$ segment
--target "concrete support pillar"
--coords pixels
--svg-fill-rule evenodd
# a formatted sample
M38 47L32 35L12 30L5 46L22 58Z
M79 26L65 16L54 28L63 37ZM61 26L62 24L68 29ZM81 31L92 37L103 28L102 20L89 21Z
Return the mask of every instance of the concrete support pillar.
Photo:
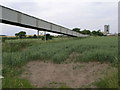
M37 33L38 39L39 37L39 31L38 29Z
M46 42L46 31L44 31L44 38Z

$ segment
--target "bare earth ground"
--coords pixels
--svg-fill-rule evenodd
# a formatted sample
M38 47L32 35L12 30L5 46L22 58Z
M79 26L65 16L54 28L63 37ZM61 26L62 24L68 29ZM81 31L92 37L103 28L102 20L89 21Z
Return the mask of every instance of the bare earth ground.
M60 64L55 64L48 62L50 63L46 63L39 61L32 61L28 63L27 64L27 65L23 67L25 70L26 71L22 74L22 78L24 78L28 79L31 83L33 85L36 87L43 88L43 87L56 88L63 87L78 88L82 87L82 86L90 84L94 82L100 78L102 78L107 70L109 70L110 66L107 64L102 64L98 62L94 62L80 63L76 63ZM94 85L93 87L95 87Z

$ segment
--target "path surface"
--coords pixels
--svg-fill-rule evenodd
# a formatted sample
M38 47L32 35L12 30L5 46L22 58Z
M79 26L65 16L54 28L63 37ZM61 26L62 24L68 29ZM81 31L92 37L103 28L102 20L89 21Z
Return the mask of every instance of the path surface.
M67 87L65 86L72 88L79 88L85 85L87 85L93 82L94 82L100 78L102 78L103 77L105 72L108 70L109 66L108 64L102 64L98 62L79 63L62 64L45 63L44 62L36 61L31 61L33 62L29 62L26 66L22 67L26 70L25 71L22 75L22 78L24 78L28 79L31 83L33 85L36 87L52 87L56 88L63 87Z

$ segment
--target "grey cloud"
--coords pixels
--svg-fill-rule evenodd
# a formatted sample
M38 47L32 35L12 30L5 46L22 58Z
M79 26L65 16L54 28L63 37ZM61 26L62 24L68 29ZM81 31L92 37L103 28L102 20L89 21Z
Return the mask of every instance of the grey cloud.
M111 31L112 33L117 32L117 14L118 16L117 10L117 6L116 8L117 3L112 2L81 2L78 0L76 0L76 3L74 0L64 1L66 0L59 1L51 0L53 1L47 0L43 0L45 1L38 2L32 1L34 2L19 2L9 3L3 4L10 7L26 13L37 17L54 23L70 28L79 27L82 29L87 29L94 30L103 29L104 24L110 24L111 26Z

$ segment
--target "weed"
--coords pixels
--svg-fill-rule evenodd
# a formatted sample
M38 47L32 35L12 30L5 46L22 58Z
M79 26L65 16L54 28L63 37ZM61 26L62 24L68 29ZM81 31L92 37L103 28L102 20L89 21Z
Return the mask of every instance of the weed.
M113 71L108 73L107 73L105 77L103 79L99 79L101 80L97 82L94 84L98 87L103 88L118 88L118 72L117 71Z
M7 81L11 83L15 83L16 81L25 83L24 82L17 78L12 79L10 76L16 76L20 74L22 72L16 69L20 68L28 62L32 60L36 60L51 61L55 63L60 63L64 62L69 58L70 54L74 52L80 54L78 55L77 55L73 61L80 62L96 61L103 62L111 62L115 67L118 61L118 38L116 37L92 37L88 38L80 39L78 38L69 38L71 39L66 38L58 39L58 38L45 42L38 39L33 39L11 40L6 40L3 44L3 52L2 56L3 62L3 74L5 77L5 79L3 81L3 88L4 86L9 87L20 87L21 85L19 86L18 84L20 83L10 86L7 82ZM27 86L26 83L25 85ZM106 80L108 80L107 78ZM102 82L104 82L103 80ZM10 81L11 79L11 82Z

